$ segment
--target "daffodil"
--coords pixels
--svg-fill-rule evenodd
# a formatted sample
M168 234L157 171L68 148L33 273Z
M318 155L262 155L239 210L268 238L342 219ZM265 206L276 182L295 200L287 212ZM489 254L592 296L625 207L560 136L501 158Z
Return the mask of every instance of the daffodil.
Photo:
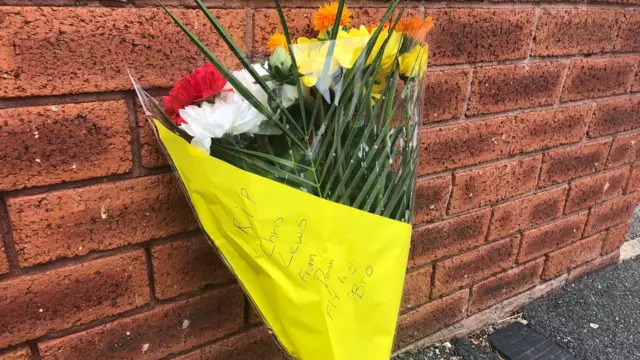
M390 72L394 61L399 51L402 40L402 34L395 32L390 32L386 30L382 30L379 35L373 47L373 49L367 61L367 64L371 64L375 59L388 37L389 39L381 56L380 65L380 71L386 73Z
M323 74L328 56L329 42L321 42L313 41L316 39L298 38L298 44L293 46L294 53L298 67L298 71L302 76L303 85L311 87L317 84L319 77L326 75L328 76L338 70L339 64L334 56L329 61L326 74Z
M349 69L352 68L370 38L368 30L363 26L357 29L353 28L348 31L341 30L338 34L335 45L334 56L342 67Z
M399 70L402 75L409 77L414 77L418 76L421 78L426 70L428 57L428 45L425 44L424 46L415 45L408 53L402 54L399 58Z

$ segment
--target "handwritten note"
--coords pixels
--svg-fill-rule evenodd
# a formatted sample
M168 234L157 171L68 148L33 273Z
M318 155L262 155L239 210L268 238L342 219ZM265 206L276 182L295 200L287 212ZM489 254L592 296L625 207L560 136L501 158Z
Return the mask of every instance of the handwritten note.
M281 345L292 357L307 360L338 360L347 359L388 360L391 352L399 308L411 234L411 226L325 200L236 168L204 153L160 126L158 132L194 208L200 223L252 302Z

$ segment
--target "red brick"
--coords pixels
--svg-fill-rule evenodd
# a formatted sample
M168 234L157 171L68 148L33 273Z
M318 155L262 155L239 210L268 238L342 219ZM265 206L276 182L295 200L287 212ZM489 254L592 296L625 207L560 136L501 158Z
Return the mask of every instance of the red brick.
M589 218L585 232L585 236L589 236L616 225L621 224L629 220L635 208L640 201L640 193L633 193L607 202L593 207L590 212Z
M520 199L496 206L492 218L489 239L496 239L523 229L536 225L548 222L558 217L562 214L567 192L567 186L543 192Z
M618 250L605 256L600 257L592 261L578 267L572 270L569 274L568 283L574 282L583 276L605 267L609 265L617 263L620 257L620 251Z
M463 106L467 96L469 71L465 70L454 70L452 71L447 71L427 72L425 76L425 83L423 103L423 119L426 123L430 123L460 117L463 113Z
M428 128L422 131L421 138L421 150L418 161L419 174L427 174L478 163L506 156L508 142L513 118L502 117L494 119L470 122L448 126Z
M510 143L510 154L514 154L548 148L560 145L578 142L585 137L588 124L586 116L590 113L591 105L582 105L580 106L561 108L527 113L518 115L515 119L513 133Z
M519 235L516 235L510 238L486 245L468 252L436 263L432 297L439 297L458 288L472 284L481 279L511 267L515 260L518 251Z
M524 291L538 284L544 263L544 259L539 259L536 261L531 262L498 275L474 286L471 291L471 296L469 302L469 311L474 312L488 307Z
M161 9L145 8L54 7L3 7L0 11L1 26L6 33L0 43L0 72L7 76L0 84L0 97L12 97L121 90L133 88L124 66L133 69L144 87L171 87L179 79L205 62L198 50ZM200 10L175 9L174 13L228 66L234 67L240 64L216 34ZM242 48L244 48L245 20L245 10L214 10L221 23Z
M633 129L640 127L640 96L625 98L598 102L588 132L590 136L600 136Z
M42 359L50 360L85 359L87 354L91 354L91 360L132 359L143 357L158 359L174 353L188 349L238 330L243 327L243 294L239 288L217 290L195 298L159 306L147 312L124 318L84 331L60 338L40 343L39 348Z
M468 290L462 290L453 294L429 303L400 317L396 337L396 349L405 346L458 321L465 317L466 313L468 298Z
M477 69L474 75L467 114L474 115L537 106L554 104L561 90L561 79L567 65L562 62L542 62L525 65L514 65L483 67Z
M631 90L632 92L636 92L640 91L640 71L637 70L635 75L634 80L632 84ZM640 68L640 65L637 67Z
M616 44L616 50L620 51L631 52L640 51L640 35L637 30L640 26L640 11L636 9L627 9L622 12L621 26L618 32L618 36Z
M4 247L3 238L2 234L0 234L0 274L3 274L9 271L9 266Z
M535 16L535 9L447 9L427 10L427 15L433 16L436 25L428 37L430 48L430 62L434 65L513 59L526 57L533 29Z
M569 196L568 197L565 212L569 213L584 209L596 204L618 196L622 195L627 182L629 167L610 171L584 179L572 182L570 186Z
M625 223L609 229L605 238L602 250L602 255L607 254L617 250L623 245L626 239L627 234L630 228L629 223Z
M550 8L541 10L536 30L535 43L531 55L541 56L579 54L608 52L613 49L618 23L618 10L608 9L595 9L591 8L575 9Z
M452 177L450 175L424 180L417 181L415 192L414 217L414 224L421 223L427 221L432 221L443 217L445 213L451 190Z
M0 353L0 360L31 360L32 356L32 354L30 348L26 347L22 347L11 351Z
M12 224L13 236L20 266L29 266L54 260L60 258L87 254L91 251L112 249L128 244L141 242L178 233L196 228L196 224L191 209L187 206L183 192L171 173L117 182L109 183L30 196L9 199L7 204Z
M490 209L480 211L424 226L416 228L413 233L412 243L409 260L409 267L414 267L445 256L455 254L483 243L487 232L491 213Z
M542 187L563 182L598 171L603 170L611 142L610 138L602 140L590 142L562 149L550 151L544 154L541 173L538 185Z
M536 156L514 160L454 174L454 182L449 211L454 213L493 203L534 190L541 162L541 156Z
M245 302L246 306L249 310L249 317L248 315L249 324L262 324L263 322L262 318L256 309L250 302L247 298Z
M123 173L131 170L132 163L131 159L130 136L126 106L124 101L108 101L108 102L29 107L0 110L0 141L3 145L0 149L0 161L3 165L0 171L0 191L78 180Z
M428 302L431 283L432 267L429 266L422 269L408 273L405 277L401 310L405 310Z
M633 162L636 160L640 160L640 132L630 134L626 134L618 136L614 139L607 161L607 167L614 167Z
M604 234L599 234L589 238L568 246L562 249L549 254L542 275L542 279L550 279L560 275L575 267L589 261L596 259L600 254L604 238Z
M636 162L631 168L631 171L629 176L629 180L626 189L626 193L629 193L640 189L640 162Z
M541 227L524 232L519 256L517 262L522 263L572 243L580 239L588 216L588 212L583 212Z
M0 314L0 328L11 330L0 332L0 348L37 338L45 334L113 315L144 305L149 301L149 295L145 257L143 250L139 250L67 267L50 270L35 274L16 277L0 282L0 306L3 310Z
M141 154L141 163L143 167L150 168L168 165L166 157L158 142L151 125L145 115L142 106L137 106L137 125L138 129Z
M585 59L572 61L564 85L561 97L563 101L575 100L613 95L625 93L629 83L634 73L638 59L634 57L613 57L615 58L595 59Z
M265 328L257 328L210 345L204 347L176 358L176 360L254 360L258 359L263 360L284 360L285 357L272 337Z
M156 296L161 299L165 299L190 292L212 284L219 284L231 281L233 277L208 240L201 233L182 240L165 244L155 245L151 248L151 256L153 264Z

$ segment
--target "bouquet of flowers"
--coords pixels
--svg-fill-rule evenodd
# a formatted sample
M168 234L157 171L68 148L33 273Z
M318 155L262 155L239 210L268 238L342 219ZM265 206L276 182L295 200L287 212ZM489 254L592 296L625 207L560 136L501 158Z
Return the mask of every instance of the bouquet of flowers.
M280 345L291 357L305 359L388 359L392 349L410 243L413 197L416 174L423 77L426 69L428 48L424 38L432 25L431 18L403 18L403 9L397 8L400 0L392 0L379 24L351 24L351 14L343 1L322 5L312 18L317 37L291 39L279 0L274 1L284 33L272 35L266 45L272 55L265 61L251 64L226 31L200 0L195 1L244 68L232 71L165 7L168 14L210 62L179 81L160 102L152 98L134 81L135 89L206 235L235 276Z

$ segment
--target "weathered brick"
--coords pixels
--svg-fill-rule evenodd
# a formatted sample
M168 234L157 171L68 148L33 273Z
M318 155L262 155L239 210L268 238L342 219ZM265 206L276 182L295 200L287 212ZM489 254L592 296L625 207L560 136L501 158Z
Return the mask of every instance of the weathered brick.
M29 347L20 347L20 348L13 350L1 353L0 354L0 360L31 360L32 358L32 353Z
M448 126L428 128L422 131L421 138L421 150L418 161L418 174L426 174L478 163L506 156L513 118L509 117L503 117L494 119L470 122Z
M617 132L629 130L640 127L640 96L635 96L631 97L604 101L598 101L590 125L588 132L590 136L599 136L611 134Z
M640 71L636 71L636 72L633 83L632 82L631 90L632 92L636 92L640 91ZM639 63L638 68L640 68L640 64Z
M142 8L66 7L35 7L21 6L0 8L0 26L5 32L0 44L0 72L6 76L0 84L0 98L120 90L133 88L124 66L132 68L144 87L170 87L181 77L185 76L205 61L198 50L161 9ZM199 10L174 9L174 13L190 29L228 66L234 67L240 64L212 29L209 23ZM225 28L243 49L244 47L245 21L245 11L225 9L213 11Z
M523 229L536 225L548 222L558 217L562 214L567 192L567 186L543 192L520 199L496 206L493 215L490 228L489 239L496 239Z
M540 280L540 276L543 269L544 259L539 259L498 275L473 286L469 303L469 312L474 312L486 308L503 300L509 298L530 288L538 284Z
M196 228L195 218L186 203L183 192L171 173L103 184L36 195L9 199L7 204L12 225L13 237L20 266L30 266L64 257L70 257L86 254L91 251L111 249L128 244L141 242L182 232Z
M545 153L539 181L538 186L542 187L563 182L601 170L604 168L611 142L611 139L604 139L557 150L552 150Z
M211 284L219 284L231 281L233 277L208 240L201 234L189 236L185 239L165 244L155 245L151 248L151 256L153 265L156 296L161 299L165 299L190 292Z
M587 126L587 115L590 113L591 105L582 105L580 106L570 107L546 110L527 113L516 116L514 124L513 134L510 141L510 154L514 154L548 148L560 145L578 142L582 140L586 134Z
M4 165L0 169L0 191L71 181L123 173L129 171L132 166L129 128L125 101L108 101L89 103L16 108L0 110L0 141L3 145L0 149L0 162Z
M430 48L430 62L435 65L513 59L526 57L532 35L535 9L447 9L427 10L427 14L435 19L436 25L428 37Z
M640 131L632 134L626 134L618 136L614 139L607 161L607 167L614 167L633 162L636 160L640 160Z
M542 279L550 279L565 273L569 270L589 261L596 259L600 254L604 238L604 234L602 233L568 246L560 250L548 254L546 263L542 275Z
M624 223L609 229L606 236L602 249L602 255L607 254L615 251L619 249L624 243L628 232L630 227L629 223Z
M150 168L167 165L168 162L164 153L160 146L149 121L145 115L142 106L137 106L137 125L138 129L141 155L141 163L143 167Z
M469 70L454 70L452 71L447 71L427 72L425 76L425 83L423 103L423 119L426 123L430 123L460 117L463 112L463 105L467 98Z
M472 115L503 111L522 108L554 104L561 90L561 78L567 64L560 62L541 62L528 65L514 65L483 67L476 69L474 76L467 113Z
M263 360L284 360L285 357L272 337L265 328L257 328L234 336L196 350L174 359L179 360L254 360L258 359Z
M451 190L452 177L450 175L424 180L417 181L415 192L414 217L413 223L417 224L427 221L432 221L443 217L445 213Z
M481 279L511 267L515 260L518 251L519 235L516 235L510 238L486 245L468 252L436 263L432 297L439 297L458 288L472 284Z
M4 235L0 234L0 274L3 274L9 271L9 266L4 247L3 236Z
M618 24L618 10L586 8L579 9L557 8L541 9L536 30L535 42L531 55L541 56L598 53L612 51Z
M626 189L626 193L630 193L636 190L640 190L640 162L636 162L631 168L631 171L629 177L628 183Z
M618 196L622 194L626 185L629 172L629 167L606 172L584 179L579 180L571 183L566 205L565 212L568 213L584 209L596 204Z
M428 302L431 283L432 267L429 266L422 269L408 273L405 277L401 310L405 310Z
M583 212L541 227L524 232L519 256L517 262L522 263L572 243L580 239L588 216L588 212Z
M87 354L91 354L91 359L99 360L118 359L133 359L143 357L158 359L215 339L242 328L243 324L243 294L239 288L217 290L195 298L159 306L147 312L124 318L84 331L60 338L39 343L41 358L48 360L62 360L85 359Z
M631 52L640 51L640 35L637 30L640 26L640 11L636 9L627 9L622 12L621 26L618 32L618 36L615 48L619 51Z
M454 174L453 190L449 209L450 213L454 213L497 202L521 194L534 190L541 162L541 156L534 156L505 162Z
M468 290L462 290L453 294L429 303L400 317L396 337L396 341L395 348L400 348L418 340L446 326L454 323L466 316L466 312L468 300Z
M578 267L574 269L570 272L568 277L567 282L570 283L574 282L583 276L605 267L609 265L617 263L620 257L620 251L618 250L606 255L598 258L592 261Z
M67 267L50 270L39 273L11 278L0 283L0 327L7 330L0 333L0 348L15 344L76 325L84 324L94 320L113 315L144 305L149 301L146 264L143 250L139 250Z
M444 256L455 254L483 243L487 232L491 213L490 209L484 210L417 228L414 230L409 260L409 267L414 267Z
M585 232L585 236L589 236L616 225L621 224L629 220L633 211L640 201L640 193L635 193L614 199L602 204L595 206L591 209Z
M614 58L594 59L584 59L572 61L564 85L561 97L562 101L576 100L588 98L593 98L625 93L632 76L633 76L638 59L634 57L612 57Z

